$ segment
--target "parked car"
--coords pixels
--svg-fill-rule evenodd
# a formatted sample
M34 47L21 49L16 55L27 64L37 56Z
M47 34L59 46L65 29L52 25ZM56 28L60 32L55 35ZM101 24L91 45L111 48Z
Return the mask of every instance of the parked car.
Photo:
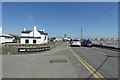
M88 39L89 40L83 40L81 44L83 46L92 47L92 41Z
M81 44L80 40L74 39L75 40L71 40L70 44L72 45L70 46L81 46Z

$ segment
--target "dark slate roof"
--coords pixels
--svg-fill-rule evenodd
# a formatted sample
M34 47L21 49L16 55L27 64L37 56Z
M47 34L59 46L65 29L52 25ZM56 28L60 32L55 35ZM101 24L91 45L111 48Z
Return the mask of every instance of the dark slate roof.
M27 31L23 31L20 33L29 33L33 30L25 30Z
M37 31L41 34L43 35L47 35L49 34L42 31Z
M40 39L42 37L38 37L26 36L22 36L19 38L36 38Z
M47 35L49 34L42 31L37 31L41 34L43 35ZM29 33L34 30L27 30L25 31L20 32L23 33Z
M9 34L0 34L0 37L9 37L13 38L13 36Z

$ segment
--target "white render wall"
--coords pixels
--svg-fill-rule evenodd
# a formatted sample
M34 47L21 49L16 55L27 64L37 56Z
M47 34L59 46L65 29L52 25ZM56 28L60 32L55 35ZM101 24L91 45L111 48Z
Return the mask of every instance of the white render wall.
M26 44L25 41L27 39L29 40L29 43L27 44L33 44L33 40L36 40L36 44L47 44L48 43L48 38L47 38L49 36L46 37L47 39L45 40L44 40L42 35L41 39L30 38L20 38L20 43L22 44Z
M34 37L40 37L42 35L36 30L32 33L34 33Z
M47 35L42 35L41 34L41 39L43 43L43 44L47 44L48 42L48 36ZM45 37L45 36L46 36L46 40Z
M20 42L21 44L25 44L25 38L20 38Z
M22 33L21 36L28 36L30 34L26 33Z
M29 33L28 36L34 37L33 36L33 31Z
M47 44L46 40L45 43L43 39L32 38L20 38L20 43L22 44L26 44L25 41L27 39L29 40L29 43L27 44L33 44L33 40L36 40L36 44Z
M33 39L29 39L28 38L29 42L28 44L33 44Z
M45 44L48 44L48 40L48 36L46 36L47 39L45 40Z

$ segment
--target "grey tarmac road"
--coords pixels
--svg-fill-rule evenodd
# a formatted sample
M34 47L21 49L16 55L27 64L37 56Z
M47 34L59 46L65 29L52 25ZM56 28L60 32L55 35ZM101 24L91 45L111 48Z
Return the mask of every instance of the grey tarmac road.
M60 45L53 49L49 51L35 53L31 54L19 55L3 55L2 58L2 77L5 78L88 78L92 75L90 71L87 70L85 66L78 61L78 60L69 49L69 45L68 44L63 42ZM97 69L106 58L106 56L104 55L108 54L112 56L117 56L117 52L111 51L106 50L92 47L93 48L79 47L72 47L72 49L76 52L87 62L93 67L96 69ZM110 57L105 63L98 71L99 72L107 78L117 78L118 76L118 58L116 57ZM58 60L61 59L66 59L67 61L67 63L50 63L50 60ZM95 78L93 75L92 78Z
M98 68L98 72L102 74L105 78L118 78L118 52L110 50L102 49L94 47L72 47L84 60L97 70Z

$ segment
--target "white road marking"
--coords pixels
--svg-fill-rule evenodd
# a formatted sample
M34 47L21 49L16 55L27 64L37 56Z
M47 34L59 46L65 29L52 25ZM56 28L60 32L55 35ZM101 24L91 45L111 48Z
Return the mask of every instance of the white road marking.
M97 52L104 55L108 55L102 52Z

